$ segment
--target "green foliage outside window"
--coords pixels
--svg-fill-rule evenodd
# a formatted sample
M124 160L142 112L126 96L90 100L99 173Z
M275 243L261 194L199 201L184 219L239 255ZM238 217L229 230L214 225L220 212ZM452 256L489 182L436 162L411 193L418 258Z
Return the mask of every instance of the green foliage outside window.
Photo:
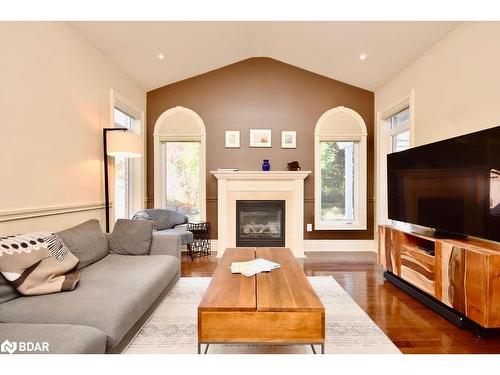
M346 155L345 148L354 146L352 142L344 142L322 141L320 144L321 168L321 219L326 221L346 219Z
M167 142L165 155L166 159L166 202L167 208L175 210L184 213L192 220L199 220L200 196L200 158L201 146L199 142Z

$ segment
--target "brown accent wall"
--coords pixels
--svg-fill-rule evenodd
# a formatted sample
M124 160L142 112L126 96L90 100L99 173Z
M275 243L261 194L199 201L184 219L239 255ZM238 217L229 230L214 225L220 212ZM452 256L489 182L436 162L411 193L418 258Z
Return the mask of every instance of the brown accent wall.
M363 117L368 131L368 163L367 206L368 210L367 231L305 231L305 224L314 222L314 179L313 172L305 181L305 217L304 223L305 239L374 239L374 93L268 58L251 58L201 75L156 89L147 93L148 171L148 207L152 207L154 194L153 171L153 133L156 120L165 110L177 106L184 106L198 113L205 123L207 135L207 218L214 228L212 237L217 239L217 180L208 172L220 168L237 168L241 170L261 170L262 159L270 159L271 170L286 170L286 163L295 160L299 161L302 169L314 171L314 128L320 116L332 107L343 106L353 109ZM272 129L272 148L249 148L249 128ZM224 149L224 130L241 130L241 149ZM297 134L297 149L281 149L281 130L295 130Z

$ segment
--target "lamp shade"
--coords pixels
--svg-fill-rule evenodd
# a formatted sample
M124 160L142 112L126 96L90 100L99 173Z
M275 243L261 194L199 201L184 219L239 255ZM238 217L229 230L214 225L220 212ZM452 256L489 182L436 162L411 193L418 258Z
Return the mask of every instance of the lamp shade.
M109 156L118 157L123 157L134 158L142 156L142 141L139 135L136 134L129 131L117 131L108 133L107 153Z

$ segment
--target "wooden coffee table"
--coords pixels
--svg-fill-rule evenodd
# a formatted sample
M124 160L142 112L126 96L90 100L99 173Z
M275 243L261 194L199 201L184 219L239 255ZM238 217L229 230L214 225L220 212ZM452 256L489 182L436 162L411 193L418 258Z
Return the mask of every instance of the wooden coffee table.
M210 344L241 344L245 343L260 344L287 345L298 344L310 345L315 354L314 345L321 345L321 353L324 353L325 329L325 312L322 304L290 250L286 248L235 248L226 250L215 272L207 290L198 308L198 353L201 353L201 345L206 343L205 354ZM281 268L249 277L238 274L231 274L230 266L233 261L248 261L256 258L263 258L280 264Z

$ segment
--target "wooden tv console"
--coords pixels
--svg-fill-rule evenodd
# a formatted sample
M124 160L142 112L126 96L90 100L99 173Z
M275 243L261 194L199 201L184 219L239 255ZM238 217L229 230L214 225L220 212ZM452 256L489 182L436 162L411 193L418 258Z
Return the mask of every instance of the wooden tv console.
M447 311L455 311L484 328L500 328L500 244L476 239L459 240L455 239L442 239L415 233L406 227L382 225L378 227L378 262L386 271L386 278L406 291L420 299L419 296L413 294L411 288L407 288L408 284L423 292L422 302L436 302L435 311L442 312L445 317Z

